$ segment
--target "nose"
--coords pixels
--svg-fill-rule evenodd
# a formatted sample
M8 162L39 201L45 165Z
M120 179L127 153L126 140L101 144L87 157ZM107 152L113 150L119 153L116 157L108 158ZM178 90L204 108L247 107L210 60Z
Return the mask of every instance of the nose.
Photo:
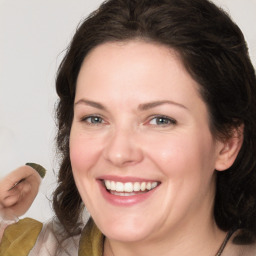
M113 165L119 167L123 167L136 164L142 161L143 157L143 154L142 149L137 138L137 137L133 131L117 130L119 131L112 132L114 133L110 136L108 138L107 144L105 145L104 152L104 158Z

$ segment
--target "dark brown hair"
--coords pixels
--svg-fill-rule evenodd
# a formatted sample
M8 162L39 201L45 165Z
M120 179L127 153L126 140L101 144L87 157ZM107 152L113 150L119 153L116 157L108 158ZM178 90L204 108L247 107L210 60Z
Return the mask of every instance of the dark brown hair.
M61 157L61 161L58 179L58 186L54 194L53 206L59 220L71 235L80 232L76 229L79 216L82 209L82 202L74 182L69 155L69 137L73 116L73 107L76 88L76 81L82 62L91 49L105 42L123 41L137 39L155 42L176 50L180 55L184 65L189 73L200 84L200 93L208 107L210 118L210 127L213 135L225 138L229 137L233 130L244 124L244 142L235 163L226 171L217 173L216 193L214 211L216 223L223 230L229 230L233 228L244 228L255 233L256 227L256 87L255 71L249 59L247 46L242 33L238 27L225 12L206 0L109 0L104 3L83 22L77 30L58 71L56 82L56 88L59 98L57 109L58 132L57 137L57 144Z

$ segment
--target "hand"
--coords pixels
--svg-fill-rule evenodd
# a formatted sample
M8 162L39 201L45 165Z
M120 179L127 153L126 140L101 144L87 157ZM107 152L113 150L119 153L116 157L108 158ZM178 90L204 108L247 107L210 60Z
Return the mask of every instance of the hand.
M41 182L41 177L35 169L27 165L25 165L18 168L0 180L0 216L4 219L8 220L14 219L24 214L29 208L33 202L38 192L39 186Z

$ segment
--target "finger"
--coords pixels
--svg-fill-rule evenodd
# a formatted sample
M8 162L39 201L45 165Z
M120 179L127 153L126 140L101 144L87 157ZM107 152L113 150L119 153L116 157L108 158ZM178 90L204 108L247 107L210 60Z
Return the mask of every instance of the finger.
M19 216L23 215L28 209L30 207L36 196L41 182L41 178L45 176L45 170L42 166L35 164L28 164L18 168L5 177L0 180L0 213L5 214L8 210L8 215L13 214L11 215Z

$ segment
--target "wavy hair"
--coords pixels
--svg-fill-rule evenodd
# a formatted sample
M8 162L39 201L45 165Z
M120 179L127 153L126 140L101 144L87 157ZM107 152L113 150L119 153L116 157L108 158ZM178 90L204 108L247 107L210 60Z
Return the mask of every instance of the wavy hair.
M256 85L255 71L250 60L246 43L240 28L231 19L229 15L209 1L204 0L110 0L105 2L79 25L65 56L58 70L56 82L56 90L59 97L56 113L58 127L57 142L61 162L58 177L58 185L53 197L53 207L58 218L70 235L78 234L77 223L83 207L81 198L77 190L73 177L69 154L69 138L73 116L73 107L76 88L76 82L81 65L84 59L93 48L106 42L124 41L138 39L156 43L172 48L178 52L186 69L200 87L200 93L208 108L210 119L210 128L214 136L221 138L226 138L243 124L244 128L244 141L236 160L230 168L223 172L217 172L214 212L215 221L220 228L226 231L236 227L252 232L255 236L256 224Z

